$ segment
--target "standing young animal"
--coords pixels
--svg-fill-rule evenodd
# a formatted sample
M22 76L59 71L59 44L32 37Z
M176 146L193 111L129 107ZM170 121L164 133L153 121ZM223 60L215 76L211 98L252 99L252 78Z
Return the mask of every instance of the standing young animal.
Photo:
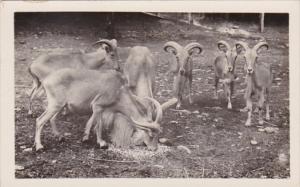
M245 124L247 126L251 126L252 104L252 97L256 93L259 97L258 105L259 113L259 124L262 125L263 123L262 113L262 109L264 102L266 105L266 120L270 120L269 97L270 91L273 78L271 69L271 65L263 62L258 61L258 55L261 49L264 47L267 49L270 48L266 42L260 42L256 44L253 48L250 48L247 43L241 41L236 43L236 47L241 49L243 52L243 56L246 62L245 66L247 87L245 93L246 107L240 111L244 112L248 111L248 116L247 120Z
M218 85L219 81L224 84L224 89L227 99L228 102L227 107L228 109L232 109L231 99L233 91L234 85L234 81L236 77L235 72L234 74L235 69L235 65L238 54L235 47L231 48L229 44L225 41L222 40L217 43L218 47L218 49L223 53L217 57L216 58L214 62L215 82L215 97L217 100L218 96Z
M35 147L38 150L43 148L40 138L43 126L49 121L52 127L54 134L60 138L63 138L56 128L55 120L62 108L67 107L70 112L74 112L80 114L92 114L86 125L85 134L83 138L83 142L88 139L91 127L96 123L97 141L101 149L107 147L107 143L102 138L102 116L103 112L120 113L133 121L136 127L146 132L144 133L149 133L149 137L156 139L160 130L159 120L161 119L162 113L162 109L158 102L152 98L148 98L157 106L156 111L157 115L155 120L149 122L146 116L140 111L143 104L139 103L131 93L128 87L124 86L124 81L121 74L112 70L103 70L99 71L83 69L72 69L66 68L54 72L45 78L43 82L43 86L47 95L48 105L46 111L36 120Z
M55 71L65 68L86 69L94 69L96 70L103 69L107 63L108 69L113 69L111 68L119 69L118 60L113 61L112 59L114 55L117 55L117 42L115 39L111 40L102 39L94 43L94 45L101 44L101 46L96 52L86 53L77 53L73 54L67 53L60 53L44 54L40 56L34 61L29 66L28 70L33 79L33 85L30 93L29 106L28 114L32 114L32 101L40 90L42 89L42 85L43 81L47 76Z
M201 54L201 53L203 49L202 45L196 42L193 42L183 47L176 42L172 41L168 41L170 42L165 43L164 47L163 47L166 52L171 53L176 57L176 61L172 64L170 71L174 73L174 77L173 90L174 97L178 99L178 104L177 102L176 108L180 108L182 100L182 97L186 83L186 81L188 81L189 103L192 104L192 99L191 95L192 89L192 73L193 65L191 57L194 54Z

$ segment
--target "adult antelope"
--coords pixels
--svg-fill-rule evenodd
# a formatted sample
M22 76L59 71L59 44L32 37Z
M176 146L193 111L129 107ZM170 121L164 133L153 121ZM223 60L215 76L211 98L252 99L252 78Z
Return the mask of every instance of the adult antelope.
M258 105L259 113L259 124L261 125L263 124L262 109L265 102L266 106L266 120L270 120L269 98L273 77L271 69L271 65L269 63L265 63L258 60L259 54L261 49L265 47L267 50L270 46L264 41L259 42L251 49L246 42L240 41L235 44L237 48L241 49L243 54L241 55L244 57L246 64L245 62L246 81L247 85L244 97L246 101L246 107L240 111L244 112L248 112L248 117L245 124L247 126L251 126L252 106L252 96L256 93L259 97Z
M56 53L44 54L40 56L34 61L29 66L28 70L33 79L33 84L30 93L29 105L28 114L32 114L32 101L42 88L42 84L44 79L49 75L55 71L65 68L84 69L93 69L97 70L105 68L112 69L110 68L119 69L119 64L117 59L113 60L116 56L118 58L117 49L117 42L115 39L111 40L103 39L94 43L93 45L100 44L101 47L95 52L87 53Z
M43 86L47 95L48 105L46 110L41 116L37 118L36 123L35 141L34 145L37 151L43 148L40 138L43 126L49 121L52 127L54 135L61 139L62 135L57 131L55 120L62 108L67 107L70 112L74 112L78 114L92 114L87 123L83 140L87 140L88 139L91 127L96 124L97 143L99 144L100 148L107 148L107 143L102 138L103 119L102 114L106 112L114 114L119 113L125 116L133 122L136 128L142 130L149 135L156 144L149 143L148 147L153 150L157 147L157 137L160 130L160 126L159 122L162 117L162 108L156 100L152 98L148 98L156 107L156 119L149 121L146 115L142 113L143 105L131 92L127 86L124 86L124 81L121 74L119 72L111 70L101 70L99 71L83 69L72 69L66 68L54 72L45 78L43 82ZM145 140L145 143L150 142Z
M214 62L215 82L215 97L217 100L218 96L218 86L219 80L222 84L223 83L224 89L225 95L226 93L227 103L227 108L232 110L232 106L231 99L234 87L234 82L236 78L235 71L235 65L239 51L237 52L235 47L232 48L226 41L221 40L217 42L218 48L218 49L223 53L216 57L216 58Z
M175 62L172 63L170 67L170 72L174 73L174 77L173 90L174 97L178 99L178 104L177 102L176 108L180 108L181 107L182 97L187 80L188 82L188 89L189 103L192 104L192 95L191 97L192 91L192 75L193 63L191 57L192 55L196 54L200 54L204 50L203 49L202 45L196 42L193 42L188 44L184 47L179 44L178 43L173 41L168 41L170 42L165 43L163 48L167 52L173 54L176 58Z
M134 96L147 110L147 114L149 122L150 121L157 118L157 113L153 112L157 106L153 109L152 104L158 104L150 99L148 98L154 98L153 95L155 84L155 71L156 65L152 55L150 51L147 47L140 46L136 46L130 49L129 54L124 66L124 75L127 81L129 88L135 96ZM144 143L148 146L155 147L153 145L157 144L157 139L153 139L149 136L150 134L138 129L134 133L133 122L124 115L119 113L111 114L103 115L107 125L113 128L111 135L112 142L118 146L124 146L133 144L138 145ZM174 98L162 104L162 112L168 108L176 103L178 99Z

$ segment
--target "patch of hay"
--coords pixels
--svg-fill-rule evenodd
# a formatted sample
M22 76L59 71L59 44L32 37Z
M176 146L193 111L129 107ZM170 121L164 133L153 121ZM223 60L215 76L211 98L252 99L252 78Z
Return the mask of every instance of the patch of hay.
M133 148L118 148L114 146L111 146L110 145L109 150L115 153L119 154L123 157L127 158L128 159L132 159L136 160L141 161L152 159L156 157L160 157L167 153L171 151L171 148L167 146L163 145L158 145L158 149L155 151L151 151L146 148L148 147L142 146L136 146Z

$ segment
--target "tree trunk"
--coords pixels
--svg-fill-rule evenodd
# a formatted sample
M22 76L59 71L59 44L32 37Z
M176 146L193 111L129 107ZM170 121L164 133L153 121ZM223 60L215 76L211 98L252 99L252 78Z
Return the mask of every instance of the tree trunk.
M264 13L261 13L260 16L260 31L261 33L264 32Z

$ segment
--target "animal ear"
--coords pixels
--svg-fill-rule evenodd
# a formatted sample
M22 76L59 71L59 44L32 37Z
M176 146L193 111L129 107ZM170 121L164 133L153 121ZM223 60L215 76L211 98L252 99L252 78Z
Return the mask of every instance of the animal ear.
M227 46L221 43L218 43L218 49L223 52L226 53L228 50L228 48L226 47Z
M235 48L235 50L238 55L243 54L245 53L246 49L244 48L245 47L239 44L236 44L234 50Z
M164 49L166 52L171 53L175 55L177 55L177 51L174 47L170 46L166 46Z
M195 54L201 54L202 50L199 48L193 48L189 50L189 55L195 55L193 54L197 55Z
M262 51L267 50L269 49L269 45L265 42L261 42L257 44L254 48L259 55Z
M109 46L105 44L101 44L101 48L105 50L107 52L105 53L110 53L111 51Z

